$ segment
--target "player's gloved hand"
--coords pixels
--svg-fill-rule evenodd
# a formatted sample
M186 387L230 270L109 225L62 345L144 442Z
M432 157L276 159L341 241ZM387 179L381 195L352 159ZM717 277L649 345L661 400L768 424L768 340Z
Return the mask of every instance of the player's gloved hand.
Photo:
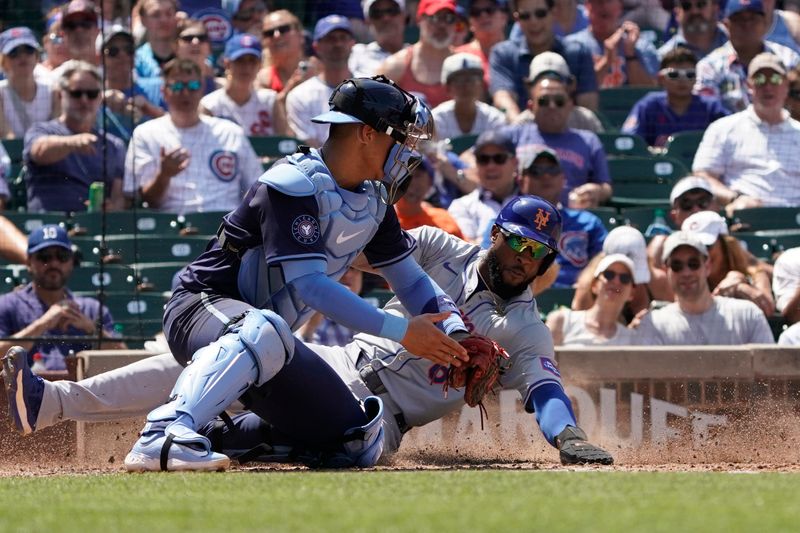
M494 386L499 376L499 367L501 359L509 357L506 351L494 341L488 337L472 334L459 341L469 355L467 363L459 367L451 366L448 373L448 379L445 385L445 390L450 387L455 388L464 388L464 400L469 406L474 407L480 404L485 396Z
M405 336L400 343L411 353L445 366L451 364L457 366L468 360L467 351L455 340L449 337L434 325L451 316L450 310L438 313L421 314L411 318Z
M565 465L572 464L601 464L608 465L613 464L613 457L606 451L588 442L586 434L580 428L572 426L567 426L556 438L556 445L560 452L560 457L561 463Z

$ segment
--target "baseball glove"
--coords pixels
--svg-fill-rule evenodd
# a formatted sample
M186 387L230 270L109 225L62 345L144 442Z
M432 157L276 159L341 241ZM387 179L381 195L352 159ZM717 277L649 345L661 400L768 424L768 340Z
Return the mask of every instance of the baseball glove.
M598 464L609 465L613 464L613 457L606 451L588 442L586 434L579 428L571 426L567 426L556 438L556 445L560 452L560 460L563 465L576 464Z
M458 342L468 351L469 360L458 367L451 366L448 373L448 377L444 387L446 392L449 387L457 389L464 388L464 399L467 404L472 407L480 405L484 397L493 387L497 381L499 374L499 366L501 358L509 358L507 352L493 340L487 337L473 334Z

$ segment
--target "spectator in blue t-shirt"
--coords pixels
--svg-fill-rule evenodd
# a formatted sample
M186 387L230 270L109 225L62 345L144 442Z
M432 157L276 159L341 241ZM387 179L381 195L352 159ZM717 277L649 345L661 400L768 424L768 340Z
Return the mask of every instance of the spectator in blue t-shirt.
M147 42L140 46L136 51L134 60L136 73L139 79L160 77L162 66L175 57L175 44L178 29L177 0L145 0L140 3L139 12L142 24L146 31Z
M653 92L646 95L635 104L622 127L622 132L637 134L644 138L649 145L660 147L664 145L669 136L680 131L703 130L712 122L729 114L718 98L693 94L692 89L695 82L697 57L688 48L678 47L667 53L662 60L658 80L664 91Z
M505 111L510 123L514 120L527 105L528 95L526 84L531 61L538 54L545 51L552 51L564 57L572 74L576 80L576 101L579 105L596 111L598 103L597 81L595 77L592 56L588 48L582 43L562 39L554 35L554 19L553 14L554 0L515 0L512 15L522 31L522 38L503 41L494 46L489 54L490 82L489 90L495 106Z

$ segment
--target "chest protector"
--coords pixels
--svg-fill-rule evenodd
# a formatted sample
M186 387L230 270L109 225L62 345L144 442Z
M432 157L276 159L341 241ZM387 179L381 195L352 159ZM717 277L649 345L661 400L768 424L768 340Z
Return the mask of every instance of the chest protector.
M356 191L343 190L338 186L316 150L296 153L286 158L285 163L277 165L260 177L259 181L284 194L295 197L314 196L318 209L317 214L321 239L324 245L325 259L313 255L298 258L276 257L268 261L263 246L250 249L243 254L238 277L238 289L244 300L255 307L272 310L281 316L295 331L313 311L305 305L289 281L304 275L322 271L330 278L338 281L350 265L374 237L386 213L387 205L380 200L382 184L366 180ZM291 220L273 230L291 232Z

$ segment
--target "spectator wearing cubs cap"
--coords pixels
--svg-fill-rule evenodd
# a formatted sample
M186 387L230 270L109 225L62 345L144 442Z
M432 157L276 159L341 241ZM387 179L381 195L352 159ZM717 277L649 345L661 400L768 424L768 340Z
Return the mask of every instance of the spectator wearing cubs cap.
M354 44L348 65L354 76L367 77L377 74L382 63L393 54L410 45L404 42L404 33L407 18L405 0L363 0L362 5L364 17L374 38L373 42Z
M735 238L729 234L725 219L713 211L701 211L688 217L681 226L681 230L694 236L707 246L710 263L708 282L713 294L752 301L769 317L775 312L775 305L772 293L770 273L757 263L752 263L746 252Z
M707 248L697 236L683 231L679 231L670 235L665 242L662 259L668 268L667 277L675 297L675 302L645 314L637 328L641 337L641 344L654 345L721 345L774 344L774 339L765 315L754 303L744 300L712 295L708 281L711 267Z
M587 268L592 270L591 274L590 293L592 301L591 307L583 310L561 308L548 314L545 322L553 336L553 341L556 346L593 345L628 345L637 344L637 332L626 327L622 314L623 310L633 297L635 285L634 265L630 258L622 254L601 254L594 259Z
M472 134L477 135L488 129L493 129L506 125L506 119L502 112L480 100L486 89L483 79L483 72L480 60L475 55L467 53L456 53L446 58L442 67L442 83L446 86L451 99L444 102L432 110L436 125L436 134L439 139L455 138L459 136Z
M61 370L66 368L64 358L71 351L77 352L89 349L98 349L98 341L59 341L25 340L32 337L71 336L105 337L101 347L108 349L124 349L125 345L113 339L113 320L108 310L93 298L76 296L68 289L67 284L73 272L74 260L70 241L64 228L57 225L45 225L29 234L26 260L31 282L19 289L0 297L0 337L14 337L14 341L0 341L0 349L5 353L11 346L18 345L28 350L30 364L35 353L40 353L48 370Z
M289 126L296 136L306 144L315 147L319 146L328 136L328 124L312 123L312 118L328 110L328 100L338 84L352 76L348 63L355 40L349 19L339 15L330 15L319 20L314 29L312 45L319 60L319 72L290 91L286 98L286 110Z
M725 206L726 213L731 216L736 209L763 206L800 206L800 152L796 149L800 143L800 123L792 119L784 108L789 88L785 66L776 55L769 53L758 54L750 63L748 81L753 101L745 110L714 122L706 129L693 161L692 171L708 179L720 204Z
M416 19L420 29L419 41L411 46L393 54L379 67L379 72L394 80L406 90L416 95L421 95L431 108L435 107L449 99L446 86L442 82L442 72L444 61L452 53L457 21L455 0L421 0L418 6Z
M566 84L568 92L573 98L576 85L575 77L571 73L565 59L560 55L554 52L547 51L536 55L531 61L528 76L526 81L531 87L544 78L559 80ZM586 130L596 133L604 131L601 121L591 109L578 105L573 105L567 121L568 128ZM527 108L523 111L511 122L515 125L535 121L535 116L532 110L532 103L529 99Z
M0 127L0 138L23 138L28 129L35 123L50 120L58 116L59 109L58 100L53 94L51 86L46 80L36 78L34 71L41 54L41 48L32 31L26 27L14 27L0 33L0 65L6 77L0 84Z
M168 114L144 123L134 130L125 161L124 193L129 202L145 201L150 208L173 213L191 213L201 211L232 210L240 203L243 195L263 172L260 162L242 128L232 121L200 114L199 105L202 95L202 74L199 66L191 60L177 58L164 66L164 97L168 106Z
M242 33L233 36L226 44L223 59L225 70L225 87L204 96L200 103L202 111L210 115L231 120L242 127L247 136L293 135L287 126L285 111L285 98L278 98L278 93L271 89L255 89L254 83L261 65L262 51L259 39L253 35Z

